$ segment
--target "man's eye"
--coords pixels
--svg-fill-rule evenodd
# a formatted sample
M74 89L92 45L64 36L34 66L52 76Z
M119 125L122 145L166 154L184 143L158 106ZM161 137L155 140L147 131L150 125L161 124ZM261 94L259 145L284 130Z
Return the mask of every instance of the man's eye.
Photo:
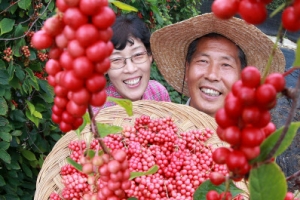
M224 62L223 66L228 67L230 67L232 65L225 63Z

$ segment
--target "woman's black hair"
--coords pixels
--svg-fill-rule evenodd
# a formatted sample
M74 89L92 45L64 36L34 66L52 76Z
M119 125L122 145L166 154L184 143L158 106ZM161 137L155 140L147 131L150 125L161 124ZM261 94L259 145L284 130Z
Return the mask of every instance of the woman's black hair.
M216 33L210 33L194 40L189 46L186 58L186 62L190 63L193 55L195 52L196 51L199 40L203 38L223 38L227 39L231 41L231 40L224 36L220 34ZM237 46L238 50L238 55L241 65L241 69L245 68L247 66L247 62L246 57L243 51L239 46L235 44Z
M126 46L128 43L132 45L134 44L133 40L129 38L132 37L140 39L141 41L145 46L148 52L151 53L150 43L150 39L151 33L145 22L140 19L137 15L133 14L126 14L118 16L117 16L115 21L113 25L112 24L113 35L111 40L113 44L115 49L119 50L123 50Z

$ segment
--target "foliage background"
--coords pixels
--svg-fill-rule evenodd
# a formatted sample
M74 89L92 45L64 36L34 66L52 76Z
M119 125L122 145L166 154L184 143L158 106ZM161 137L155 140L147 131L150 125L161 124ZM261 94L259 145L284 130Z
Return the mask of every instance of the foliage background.
M44 68L47 58L47 51L38 51L32 48L30 44L30 39L33 33L41 28L46 19L55 14L55 0L0 0L0 118L0 200L31 200L34 196L36 180L39 171L45 158L62 134L58 127L51 120L51 108L53 104L54 94L52 88L47 84ZM191 17L200 14L199 9L201 5L201 0L123 0L121 1L135 7L140 11L137 13L148 25L152 32L162 27ZM151 75L151 79L157 80L167 87L172 101L178 103L184 103L187 98L181 95L169 86L159 72L154 63ZM118 14L126 12L110 5L114 10Z

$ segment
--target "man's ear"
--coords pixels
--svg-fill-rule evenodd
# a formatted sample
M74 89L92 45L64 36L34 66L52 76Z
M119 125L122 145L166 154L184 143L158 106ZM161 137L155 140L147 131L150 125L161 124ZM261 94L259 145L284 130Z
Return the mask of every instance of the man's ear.
M184 81L187 82L188 82L188 75L189 67L189 63L187 62L185 62L185 72Z

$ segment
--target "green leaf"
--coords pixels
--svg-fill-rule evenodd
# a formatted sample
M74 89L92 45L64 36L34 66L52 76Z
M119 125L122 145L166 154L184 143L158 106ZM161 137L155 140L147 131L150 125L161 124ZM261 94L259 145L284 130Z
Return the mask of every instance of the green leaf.
M19 80L23 81L24 77L25 79L25 74L22 68L18 66L16 66L15 69L15 73Z
M9 168L15 170L20 170L21 169L19 164L17 160L18 159L15 159L11 154L12 158L12 159L10 164L7 163L6 165L8 169Z
M27 10L31 4L31 0L20 0L18 3L19 7L25 10Z
M24 114L21 110L14 110L10 112L10 118L13 120L20 122L25 122L27 121Z
M300 68L300 37L297 41L297 47L295 53L295 59L293 65L295 67Z
M36 117L31 114L30 113L27 109L26 112L27 113L25 113L27 118L35 124L37 128L39 125L40 119Z
M0 132L0 137L3 141L10 142L11 142L12 138L11 134L9 133L4 132Z
M9 63L9 68L8 66L7 71L9 75L9 81L11 81L13 79L15 70L15 66L11 63Z
M37 111L34 111L33 114L33 116L38 117L36 118L42 119L43 118L41 113Z
M27 79L24 81L28 81L29 85L32 85L38 92L40 90L39 87L37 79L38 80L34 75L34 78Z
M25 29L22 25L21 23L17 25L14 32L14 37L19 37L24 35Z
M117 7L122 10L128 11L132 11L136 12L139 10L134 7L119 1L110 1L111 3Z
M21 166L23 171L28 177L32 178L32 174L33 175L31 170L30 167L29 167L24 163L22 163Z
M18 130L14 130L11 134L13 136L21 136L22 135L22 131Z
M151 167L148 171L144 172L132 172L131 171L129 180L131 180L137 177L143 176L145 175L149 175L153 174L157 172L159 168L157 165L155 165Z
M285 196L287 191L287 185L284 173L281 170L279 166L275 163L269 163L271 164L266 164L262 165L255 169L252 169L250 173L249 182L250 199L257 200L265 200L284 199Z
M2 97L0 97L0 115L5 116L7 114L8 110L8 106L6 100Z
M111 125L102 123L97 123L97 128L99 133L101 137L104 137L110 134L120 133L123 129L122 127L118 126Z
M73 166L73 167L79 171L82 171L82 166L73 160L69 157L67 158L67 162Z
M88 113L86 112L83 116L83 122L81 126L75 131L78 136L80 136L81 132L85 127L86 125L90 123L90 118Z
M9 75L7 71L5 70L0 70L0 85L8 85L9 83Z
M3 177L2 176L1 174L0 177L0 187L4 186L5 184L6 186L6 183Z
M26 150L21 151L21 153L27 160L32 161L36 161L37 160L36 157L33 152L30 151L25 149Z
M13 27L15 23L15 20L14 20L7 18L3 18L0 22L0 35L2 35L11 31L12 31Z
M28 106L31 116L35 111L35 106L30 102L26 100L27 108Z
M1 149L0 150L0 160L1 158L4 162L9 163L11 162L11 158L9 154L5 151Z
M206 180L205 182L201 183L201 184L196 190L194 193L193 198L193 200L204 200L206 199L206 195L208 191L213 190L217 191L220 195L220 193L225 191L226 189L225 183L220 184L222 185L217 186L213 184L212 184L210 180ZM233 183L234 182L230 182L229 189L233 197L237 196L239 194L243 193L243 190L240 189L236 187Z
M159 9L155 6L151 6L151 10L152 10L158 23L159 24L163 24L164 22L160 14L160 13Z
M138 200L138 199L134 197L131 197L126 200Z
M40 80L39 78L38 82L40 87L45 93L42 95L44 100L48 103L53 103L54 96L54 92L52 86L50 86L46 80Z
M279 138L284 128L285 127L281 127L281 128L277 130L267 138L264 141L261 145L260 148L261 148L259 156L251 161L251 163L257 162L264 161L268 155L275 145ZM281 154L289 147L295 136L299 127L300 127L300 122L292 122L289 127L288 130L288 131L284 139L282 140L280 145L276 152L275 151L274 157L275 157Z
M110 101L115 103L123 107L126 111L129 116L132 116L133 115L132 106L132 101L131 101L127 99L122 99L111 97L107 97L107 101Z
M10 123L9 122L6 118L0 116L0 126L6 126Z
M9 142L1 141L0 144L0 149L5 150L7 150L9 148L10 144Z
M13 47L13 55L17 57L21 57L22 55L22 54L20 50L23 46L27 45L27 44L24 38L23 38L21 39L20 39L16 41L14 46Z

